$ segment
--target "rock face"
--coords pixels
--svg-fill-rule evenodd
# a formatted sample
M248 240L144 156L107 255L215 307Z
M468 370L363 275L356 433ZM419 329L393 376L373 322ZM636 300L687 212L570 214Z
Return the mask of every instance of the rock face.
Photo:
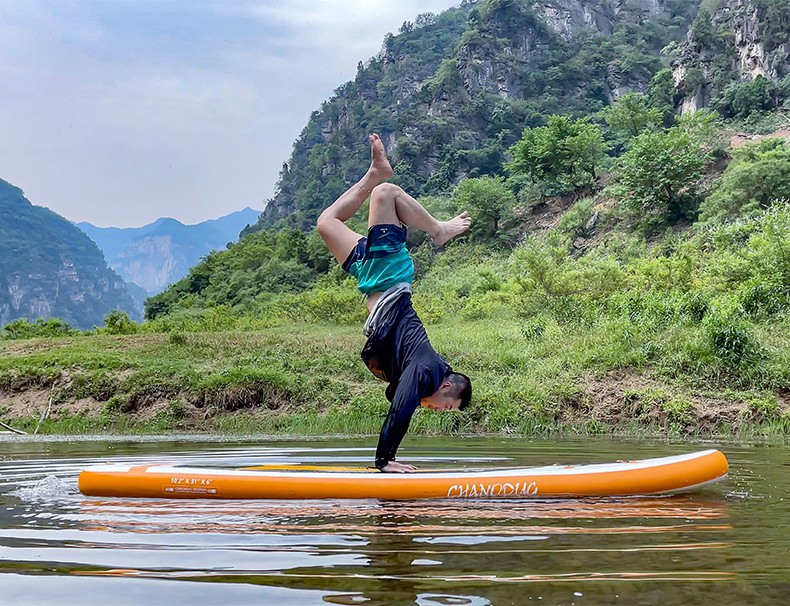
M573 40L583 31L604 36L611 36L617 27L626 24L642 25L666 11L659 0L625 0L590 2L582 0L545 0L514 10L511 3L503 3L489 15L490 21L480 30L483 35L472 37L458 49L458 66L464 88L469 92L493 92L505 98L527 100L532 96L531 81L523 76L545 67L547 56L564 42L573 44ZM600 75L603 80L593 84L603 84L610 101L636 88L642 88L646 83L645 79L626 75L620 61L611 61ZM519 12L520 19L514 21L512 12Z
M520 137L525 126L541 125L551 113L589 114L633 90L645 90L652 75L663 66L660 51L669 42L682 42L697 6L681 0L484 0L466 2L416 26L404 26L398 36L387 36L381 53L365 64L360 63L356 79L338 88L334 97L313 113L282 172L278 188L252 232L284 220L308 230L321 210L364 173L369 160L364 143L368 132L379 132L395 164L394 181L418 196L446 192L463 177L500 172L504 151Z
M653 17L667 9L660 0L622 0L591 2L580 0L548 0L533 3L533 9L551 30L565 39L569 39L586 26L606 35L611 35L617 22L626 22L640 25L646 23Z
M34 319L58 317L78 328L90 328L96 325L102 325L104 316L113 309L124 311L136 319L142 319L142 309L134 302L121 278L107 266L101 251L85 234L61 216L45 208L32 205L24 196L22 190L0 179L0 326L18 318Z
M103 251L110 267L114 270L127 282L142 288L148 296L161 292L170 284L186 276L190 268L198 263L200 259L211 251L224 248L228 242L236 241L241 230L258 219L259 211L247 208L220 218L193 225L186 225L172 218L161 218L148 225L138 228L100 228L87 223L77 224Z
M701 10L678 57L672 64L673 76L679 95L678 107L681 113L690 113L709 105L712 99L728 84L734 81L749 82L759 75L773 81L778 81L790 74L790 13L787 9L788 5L781 0L723 0L713 12Z

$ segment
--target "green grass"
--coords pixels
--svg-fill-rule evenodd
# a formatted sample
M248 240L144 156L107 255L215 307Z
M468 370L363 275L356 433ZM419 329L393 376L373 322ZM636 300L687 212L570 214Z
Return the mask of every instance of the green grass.
M201 430L234 433L273 433L306 435L378 433L387 410L383 385L370 375L358 356L364 340L357 326L292 325L249 332L182 333L177 340L166 334L116 336L93 334L71 337L0 342L0 390L11 397L22 392L51 395L54 409L39 433L148 433ZM773 356L760 375L745 376L705 354L705 335L699 326L674 323L651 331L614 317L567 325L547 316L537 332L528 321L513 314L496 320L448 321L427 327L434 345L456 369L473 377L475 406L462 414L435 414L421 410L413 419L411 431L420 433L485 432L551 435L561 432L582 435L618 432L690 435L734 432L747 435L785 435L790 422L780 382L790 343L790 331L764 330L763 342L769 344ZM34 431L41 411L20 415L7 405L0 405L0 419L26 431ZM735 407L741 410L736 419L715 414ZM88 402L89 413L74 412L76 403Z

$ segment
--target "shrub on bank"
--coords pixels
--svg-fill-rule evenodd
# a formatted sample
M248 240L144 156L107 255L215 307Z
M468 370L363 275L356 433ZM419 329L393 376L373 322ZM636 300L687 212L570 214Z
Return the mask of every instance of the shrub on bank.
M45 319L39 318L35 320L31 321L27 319L21 318L12 321L2 327L0 334L0 338L14 340L36 338L45 338L69 336L79 334L79 331L73 328L63 320L55 318Z
M708 343L716 357L728 368L735 369L758 363L764 354L759 341L750 327L732 311L715 311L707 316L703 326Z
M746 145L732 152L733 159L724 172L715 190L700 206L700 219L705 222L711 222L736 219L773 206L787 206L790 195L790 145L783 138L768 138L754 144Z

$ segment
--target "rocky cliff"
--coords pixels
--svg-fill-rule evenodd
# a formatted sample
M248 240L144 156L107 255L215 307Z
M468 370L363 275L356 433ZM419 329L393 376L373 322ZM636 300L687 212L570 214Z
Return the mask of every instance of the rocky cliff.
M776 82L790 75L790 0L720 0L705 3L672 65L673 77L678 90L678 104L680 113L688 113L707 106L731 82L749 82L760 76Z
M683 0L486 0L467 3L438 15L422 15L412 24L404 24L398 35L386 37L382 51L364 65L360 63L355 80L344 85L313 115L295 144L292 156L283 168L276 193L267 206L258 225L247 231L262 229L279 221L307 229L321 210L364 172L367 162L366 133L378 131L396 164L394 180L417 195L445 192L463 177L501 172L504 151L519 138L525 126L540 125L552 113L589 115L630 90L644 90L653 75L663 67L661 49L669 43L682 41L695 14L697 5Z
M45 208L32 205L24 196L22 190L0 179L0 326L18 318L35 319L57 317L78 328L90 328L96 325L102 325L104 316L113 309L125 311L138 320L142 318L141 309L133 301L122 279L108 267L100 250L85 234L61 216Z

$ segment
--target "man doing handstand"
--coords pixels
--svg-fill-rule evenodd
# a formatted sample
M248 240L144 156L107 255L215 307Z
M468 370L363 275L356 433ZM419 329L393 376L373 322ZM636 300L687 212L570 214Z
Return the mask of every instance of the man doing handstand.
M415 466L395 462L395 454L408 428L413 413L420 406L436 411L464 409L471 399L471 382L466 375L456 373L432 347L422 324L411 304L411 286L414 276L414 264L405 246L407 227L425 231L439 246L467 230L472 220L465 212L448 221L437 221L413 198L396 185L384 182L393 175L381 138L376 134L369 136L372 159L370 167L361 180L344 193L321 214L317 222L317 229L332 254L345 270L357 278L359 291L366 295L369 316L364 329L368 338L361 356L375 376L388 382L386 396L391 404L379 438L375 464L380 471L402 473L415 471ZM369 196L370 202L367 238L354 232L345 223L357 212Z

